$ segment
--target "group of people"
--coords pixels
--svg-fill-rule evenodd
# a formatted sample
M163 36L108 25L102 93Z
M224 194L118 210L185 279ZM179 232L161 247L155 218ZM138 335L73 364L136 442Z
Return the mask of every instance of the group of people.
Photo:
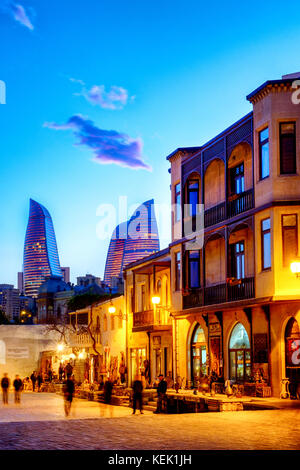
M20 404L21 397L21 393L23 386L23 382L20 378L19 375L16 375L13 384L14 391L15 401L16 404ZM10 381L7 373L4 373L4 375L1 381L1 386L3 399L3 403L4 405L8 404L8 393L10 385Z
M133 384L133 414L137 413L136 412L137 408L139 408L141 414L143 414L143 384L141 376L137 375ZM167 389L167 383L164 378L163 374L159 374L158 378L157 393L157 407L154 413L162 413L165 401Z

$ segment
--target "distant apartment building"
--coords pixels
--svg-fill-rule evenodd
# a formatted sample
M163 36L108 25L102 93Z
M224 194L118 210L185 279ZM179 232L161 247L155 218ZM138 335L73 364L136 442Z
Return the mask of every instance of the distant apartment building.
M69 283L70 281L70 267L61 267L61 269L63 277L64 282Z
M9 284L0 284L0 307L4 312L9 321L14 321L19 319L20 309L19 290L14 288L14 286Z
M18 272L17 279L17 287L20 292L20 293L24 292L24 276L23 272Z
M86 287L91 285L96 284L99 286L101 286L101 278L99 277L97 277L91 274L86 274L85 276L81 276L77 277L77 286L82 286Z

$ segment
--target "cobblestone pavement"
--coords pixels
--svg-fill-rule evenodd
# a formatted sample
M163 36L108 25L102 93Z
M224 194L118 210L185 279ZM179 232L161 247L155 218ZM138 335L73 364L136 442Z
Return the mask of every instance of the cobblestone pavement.
M173 415L154 415L146 410L144 415L132 415L132 410L125 407L112 407L83 400L75 400L73 413L70 418L64 418L62 397L54 394L43 394L23 393L21 406L11 404L7 406L0 404L0 449L98 449L121 450L144 449L167 450L185 450L189 449L226 450L235 449L247 450L300 449L300 409L269 410Z

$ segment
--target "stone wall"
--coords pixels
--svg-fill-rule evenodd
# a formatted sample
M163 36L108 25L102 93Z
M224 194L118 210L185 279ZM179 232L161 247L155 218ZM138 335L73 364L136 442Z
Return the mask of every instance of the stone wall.
M38 369L40 356L43 351L56 349L59 338L55 332L46 333L46 329L44 325L0 325L0 376L2 377L3 373L7 372L12 381L17 373L22 379L31 375L32 371Z

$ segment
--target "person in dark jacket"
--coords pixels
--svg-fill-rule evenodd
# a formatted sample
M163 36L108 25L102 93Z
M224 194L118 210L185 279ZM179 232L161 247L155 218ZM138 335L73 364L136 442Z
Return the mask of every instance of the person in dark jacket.
M36 372L34 370L33 372L30 377L30 378L32 382L33 393L35 390L35 386L37 378L36 376Z
M59 371L59 381L62 381L63 373L64 371L62 363L60 363L59 369L58 373Z
M4 375L1 381L1 385L3 396L3 402L4 404L8 404L8 391L10 383L7 372L6 374L5 372Z
M155 413L161 413L162 411L162 405L164 400L165 400L167 388L167 383L164 379L164 376L161 374L158 376L159 382L157 389L158 400L157 403L157 407L156 411L153 412Z
M112 381L108 378L105 383L104 386L104 403L109 404L110 404L111 400L112 391L113 389L113 385Z
M73 399L73 396L75 391L75 387L74 382L71 377L71 375L67 375L67 379L64 383L63 391L64 395L64 402L65 416L69 416Z
M23 383L19 376L20 375L16 375L14 382L13 381L13 386L15 390L15 402L16 404L20 404L21 395L21 391L23 387Z
M137 406L137 402L139 405L139 409L141 414L143 414L142 407L143 409L143 402L142 398L143 386L141 379L141 378L138 374L133 384L133 414L135 414Z
M43 383L43 379L42 374L40 371L37 377L38 391L39 393L41 390L41 384Z

